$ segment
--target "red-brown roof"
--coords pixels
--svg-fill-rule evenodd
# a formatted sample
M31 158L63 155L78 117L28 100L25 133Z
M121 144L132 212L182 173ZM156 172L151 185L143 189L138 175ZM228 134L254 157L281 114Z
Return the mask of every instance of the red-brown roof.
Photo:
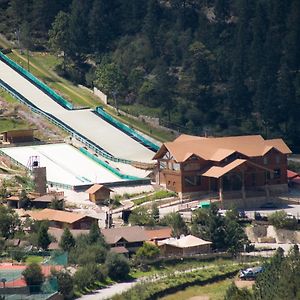
M125 226L123 227L106 229L102 229L101 231L104 236L105 239L108 244L114 244L121 240L121 239L125 239L128 242L138 242L145 241L147 240L147 236L145 231L142 227L138 226Z
M146 229L146 234L149 241L154 240L166 239L171 237L171 235L172 229L168 227L163 227L165 228L153 229Z
M112 190L105 186L103 185L95 184L92 186L87 190L86 189L86 193L93 194L99 190L103 189L104 190L112 191Z
M125 254L129 252L125 247L121 246L119 247L112 247L110 250L110 252L112 252L120 254Z
M265 140L259 135L240 136L228 137L218 137L214 138L210 137L207 138L187 135L183 135L171 142L164 143L153 159L157 159L163 157L168 150L176 162L183 162L193 155L200 157L205 160L220 161L227 157L235 152L241 153L247 157L253 157L262 156L273 149L275 149L284 154L290 154L291 151L282 139Z
M28 211L27 214L32 218L35 220L40 221L45 220L54 221L71 224L80 220L88 216L85 216L87 215L71 212L49 209L47 208L40 211Z
M300 176L299 174L290 170L287 170L287 175L288 179L292 179L297 177Z

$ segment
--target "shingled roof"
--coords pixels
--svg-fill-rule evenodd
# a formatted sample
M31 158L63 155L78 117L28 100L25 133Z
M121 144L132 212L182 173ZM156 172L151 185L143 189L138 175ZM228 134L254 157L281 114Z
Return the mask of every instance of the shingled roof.
M262 136L258 135L239 136L229 137L201 137L186 135L181 135L172 142L168 142L164 143L153 159L162 158L168 150L170 153L177 162L184 162L193 155L201 158L205 160L217 161L217 162L221 161L230 155L236 152L242 154L247 157L254 157L263 156L271 150L274 149L284 154L290 154L291 151L282 139L278 139L264 140Z
M47 208L40 211L28 211L27 214L32 218L35 220L40 221L45 220L54 221L71 224L80 220L88 216L78 213L63 211L58 210L50 209Z

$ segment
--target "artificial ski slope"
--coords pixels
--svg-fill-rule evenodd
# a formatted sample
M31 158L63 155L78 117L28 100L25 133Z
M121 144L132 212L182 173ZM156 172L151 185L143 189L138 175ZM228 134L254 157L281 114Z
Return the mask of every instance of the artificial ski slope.
M24 97L37 107L47 113L51 114L60 120L83 136L102 148L115 157L123 159L149 163L154 155L154 152L144 146L98 116L89 109L79 110L67 110L57 103L41 90L5 63L0 60L0 79Z

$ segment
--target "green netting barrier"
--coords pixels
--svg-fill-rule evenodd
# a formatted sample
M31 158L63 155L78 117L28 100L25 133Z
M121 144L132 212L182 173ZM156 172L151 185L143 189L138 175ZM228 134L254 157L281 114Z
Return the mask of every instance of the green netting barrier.
M37 87L49 96L56 102L65 108L72 110L74 108L72 103L69 102L50 88L45 84L42 82L29 72L15 62L9 58L0 51L0 59L3 61L16 71L21 75L31 82Z
M103 108L99 107L98 106L95 110L97 114L99 114L102 118L110 123L125 133L126 133L137 140L142 144L152 150L156 152L159 150L159 146L158 146L147 139L133 129L114 118L112 116L105 112Z
M90 153L90 152L83 148L79 148L80 152L81 152L102 166L107 169L115 175L122 179L131 180L141 180L141 178L133 176L123 174L115 168L111 166L105 162L101 160L97 157Z
M52 265L67 266L68 264L68 253L66 252L53 252L51 255L51 257L49 259L45 260L43 264L45 265L54 266Z

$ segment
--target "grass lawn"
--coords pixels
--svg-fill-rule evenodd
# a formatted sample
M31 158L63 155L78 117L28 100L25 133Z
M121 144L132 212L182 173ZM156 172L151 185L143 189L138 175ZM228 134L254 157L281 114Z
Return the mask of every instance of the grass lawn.
M9 93L3 89L0 89L0 99L2 98L4 100L9 103L19 103L17 99L15 98Z
M17 120L13 118L4 118L0 117L0 132L16 129L24 129L29 127L28 123L25 122L20 120Z
M218 259L210 261L206 261L204 260L202 261L193 259L193 260L186 259L181 261L182 260L173 261L175 260L165 261L161 261L161 262L154 265L151 265L149 270L147 271L142 271L138 269L134 270L130 273L130 276L134 278L139 278L145 276L150 276L156 274L160 274L177 271L181 271L207 266L222 266L231 265L233 261L229 259Z
M27 257L25 262L26 264L37 263L39 264L43 262L44 258L45 257L39 256L38 256L32 255L34 256L29 256Z
M210 300L220 300L224 299L225 294L228 287L232 282L232 279L228 279L226 280L203 286L196 286L190 287L184 290L168 296L159 299L166 300L184 300L197 296L208 296Z

